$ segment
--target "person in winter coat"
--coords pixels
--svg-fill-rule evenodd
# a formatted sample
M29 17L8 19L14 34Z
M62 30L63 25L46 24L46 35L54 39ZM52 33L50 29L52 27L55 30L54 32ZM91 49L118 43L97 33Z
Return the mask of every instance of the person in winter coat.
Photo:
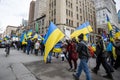
M27 43L27 54L28 56L31 48L31 42L30 38L28 38Z
M106 50L108 54L110 65L113 66L114 64L114 60L115 62L112 51L113 46L111 42L109 41L111 40L108 40L108 44Z
M103 41L101 36L97 36L96 49L97 56L96 61L96 65L92 70L93 72L97 74L98 71L101 64L102 64L104 68L106 71L107 75L103 76L103 77L111 79L113 79L109 65L108 65L105 53L105 49Z
M91 80L91 76L88 65L87 65L90 54L88 51L88 48L86 42L82 39L84 38L84 34L81 34L77 37L79 38L79 42L77 46L77 50L80 61L80 63L79 63L77 72L74 74L73 73L73 78L74 76L75 80L79 80L79 78L82 72L83 69L86 75L86 80Z
M34 46L35 48L35 55L38 56L38 52L40 48L40 44L38 40L37 39Z
M78 58L77 54L75 40L73 39L71 40L69 40L67 48L68 54L68 61L70 66L69 71L74 71L75 72L77 68L77 58L78 60L77 56ZM72 60L74 64L74 68L73 70L72 62Z
M117 57L115 63L114 68L117 69L120 67L120 39L119 38L115 40L115 43L112 42L114 47L115 47L115 51L117 55Z

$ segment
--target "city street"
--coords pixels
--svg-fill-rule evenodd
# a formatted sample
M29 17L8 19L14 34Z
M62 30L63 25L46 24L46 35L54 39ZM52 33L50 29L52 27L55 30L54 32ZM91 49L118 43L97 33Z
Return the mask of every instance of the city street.
M5 57L5 54L4 49L0 49L0 80L74 80L72 76L72 74L75 72L70 72L67 70L69 67L67 62L66 61L64 62L61 61L61 58L57 59L55 58L53 59L51 64L46 64L43 62L43 58L40 56L34 56L33 54L27 55L21 51L16 51L18 50L11 49L10 54L8 57ZM109 80L104 78L101 76L106 74L105 73L105 72L103 68L101 67L97 75L91 72L93 80ZM116 71L112 74L114 78L114 80L119 80L120 76L119 77L120 72L120 68L118 71L114 70ZM90 59L89 63L88 64L91 70L95 65L95 59ZM80 79L81 80L85 80L85 75L83 71L81 76Z
M43 58L39 56L35 56L31 54L29 55L27 55L21 51L18 51L14 49L11 49L10 54L8 57L5 57L5 52L4 48L0 48L0 80L38 80L34 77L33 73L32 75L30 71L28 71L28 69L21 63L26 63L30 62L39 61Z
M8 0L0 0L0 9L1 13L0 14L0 80L75 80L74 78L77 78L76 80L120 80L120 22L120 0ZM88 67L86 63L89 56L94 56L94 52L97 56L97 60L91 57L88 62ZM7 56L6 54L9 50L10 47L10 54ZM77 60L77 57L82 58L80 64L80 59ZM66 57L65 61L62 61L64 56ZM20 48L23 48L23 50L16 50ZM77 75L74 74L79 70ZM60 54L52 54L54 53L62 53ZM78 79L79 74L80 72L80 77ZM81 72L81 69L85 69ZM47 63L43 62L46 61ZM6 51L5 49L6 46ZM26 54L25 52L26 49ZM97 66L96 64L97 61ZM89 74L90 71L90 76Z

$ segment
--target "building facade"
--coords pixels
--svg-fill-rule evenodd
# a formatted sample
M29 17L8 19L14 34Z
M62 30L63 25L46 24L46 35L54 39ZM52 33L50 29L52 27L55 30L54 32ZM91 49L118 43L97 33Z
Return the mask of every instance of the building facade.
M75 29L75 28L79 26L83 23L87 21L89 21L91 26L92 26L93 30L93 33L97 32L96 31L96 20L94 2L91 0L36 0L35 9L35 14L34 18L37 22L38 21L40 29L40 33L45 34L48 28L49 24L51 21L55 24L64 32L65 30L69 30L71 34ZM42 31L41 29L42 27Z
M79 26L83 23L87 21L89 21L95 32L95 21L96 23L95 16L95 12L94 3L90 0L49 0L49 21L53 21L57 26L58 24L58 27L62 30L67 29L71 31L69 32L73 32L75 29L75 28Z
M34 28L36 28L36 24L38 24L38 28L39 26L38 30L39 28L38 33L41 34L47 33L46 32L48 26L47 21L49 20L46 20L47 16L46 18L48 10L47 8L48 6L47 5L48 1L47 3L48 0L36 0L35 7L35 12L34 15L35 13L34 18L35 23L34 21L35 25Z
M29 12L29 16L28 23L30 23L34 21L34 13L35 5L35 1L32 0L30 4Z
M95 3L96 12L97 26L97 32L100 34L104 31L108 32L107 19L107 18L106 16L107 14L110 19L110 21L113 27L114 30L116 26L117 28L118 26L118 21L116 7L116 2L113 0L93 0Z
M120 9L118 12L118 24L120 30Z
M9 26L9 24L6 28L5 32L4 33L4 37L7 36L12 37L10 36L16 35L17 26Z
M22 26L27 27L28 25L28 20L22 19Z
M32 0L30 4L29 13L28 25L30 29L31 28L34 29L34 15L35 5L35 1Z
M118 22L120 25L120 9L118 12Z

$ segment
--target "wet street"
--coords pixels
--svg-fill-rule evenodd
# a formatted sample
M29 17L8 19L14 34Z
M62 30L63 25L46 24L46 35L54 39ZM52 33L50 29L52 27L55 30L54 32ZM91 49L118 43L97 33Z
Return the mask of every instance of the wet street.
M5 57L5 53L3 48L2 50L0 47L0 80L74 80L72 76L72 74L75 72L70 72L67 70L69 67L68 63L66 61L62 62L60 57L59 59L53 58L53 59L51 64L45 64L43 61L43 56L42 58L39 54L39 56L36 56L32 54L28 55L22 52L23 51L18 51L14 49L11 49L10 54L8 57ZM92 78L94 80L110 80L102 77L102 76L106 74L105 71L102 66L101 67L97 75L91 72ZM114 80L119 80L120 78L120 69L116 70L118 71L115 70L112 74L114 78ZM90 71L95 65L95 59L90 59L88 63L88 64L90 68ZM85 75L83 71L81 76L80 79L81 80L85 80Z

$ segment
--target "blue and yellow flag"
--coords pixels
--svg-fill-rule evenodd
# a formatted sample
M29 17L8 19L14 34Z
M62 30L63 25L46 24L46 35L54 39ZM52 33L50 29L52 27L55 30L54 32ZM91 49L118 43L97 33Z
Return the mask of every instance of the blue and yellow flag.
M36 39L43 40L45 39L40 35L39 35L36 33L33 37L32 39Z
M24 38L24 33L22 33L20 37L20 42L22 42Z
M88 41L89 34L84 34L83 40Z
M32 29L30 29L27 34L28 37L32 35Z
M120 31L116 26L114 38L116 39L120 39Z
M22 42L22 44L28 44L24 41L27 40L27 36L25 31L24 34L23 32L20 38L20 42Z
M45 49L44 60L46 63L46 60L50 51L51 51L56 44L57 43L61 40L64 36L63 32L59 31L61 30L57 28L56 25L55 25L51 22L47 33L46 34L45 38L44 38L43 42L45 46Z
M107 21L108 29L109 31L113 30L112 26L110 22L110 20L107 14Z
M86 34L87 34L93 31L92 27L90 26L89 22L86 22L84 23L77 28L76 29L71 35L71 38L79 36L81 33Z
M54 47L53 52L57 53L61 53L62 52L62 48L61 48L62 46L62 42L61 41L57 43Z
M113 38L112 30L113 30L112 26L110 22L110 20L107 14L107 21L108 29L109 33L110 41L114 41Z

